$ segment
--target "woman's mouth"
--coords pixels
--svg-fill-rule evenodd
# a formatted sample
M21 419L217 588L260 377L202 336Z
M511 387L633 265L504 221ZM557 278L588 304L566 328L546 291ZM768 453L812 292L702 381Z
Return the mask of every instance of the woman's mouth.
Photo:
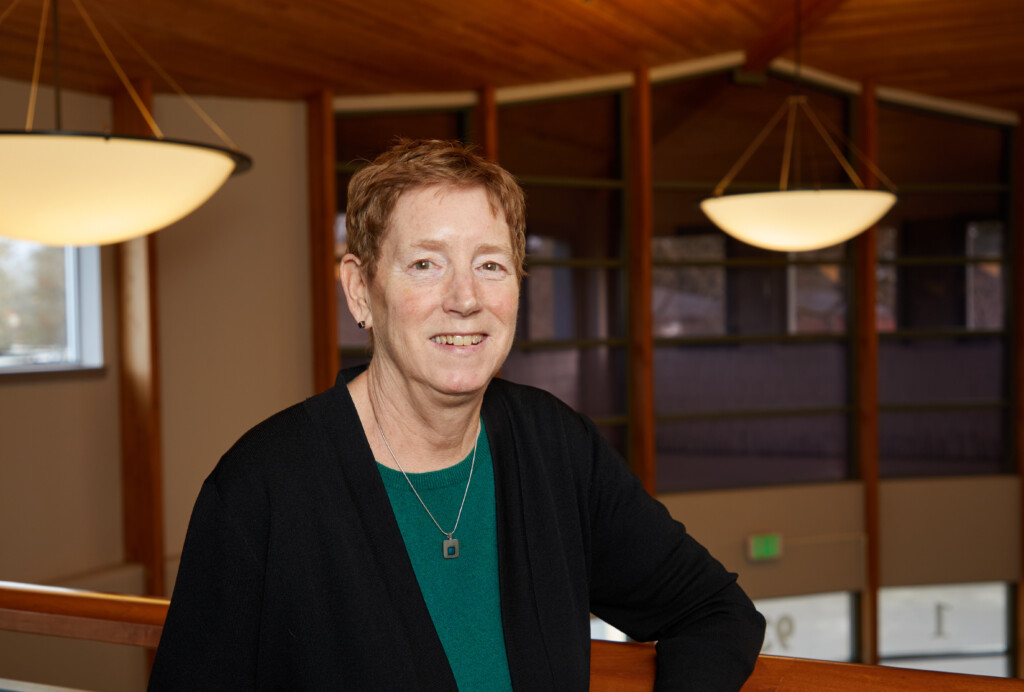
M481 334L469 334L465 335L459 334L443 334L432 337L431 340L438 344L445 345L466 346L479 344L485 337Z

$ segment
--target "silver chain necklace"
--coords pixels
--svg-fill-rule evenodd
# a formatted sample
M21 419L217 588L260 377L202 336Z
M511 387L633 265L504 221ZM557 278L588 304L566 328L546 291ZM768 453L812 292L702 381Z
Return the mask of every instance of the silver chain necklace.
M443 542L442 549L442 554L445 559L453 559L459 557L459 540L452 537L457 529L465 503L472 478L479 439L481 430L479 426L474 446L469 475L463 497L459 509L455 524L450 532L444 530L429 509L416 489L410 478L398 460L390 446L373 410L374 419L381 437L387 449L415 495L432 521L446 538Z

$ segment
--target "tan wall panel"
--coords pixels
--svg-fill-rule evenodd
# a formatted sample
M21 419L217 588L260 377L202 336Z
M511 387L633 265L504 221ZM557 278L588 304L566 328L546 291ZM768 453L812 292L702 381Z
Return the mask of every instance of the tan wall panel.
M312 394L312 366L306 124L306 103L199 97L199 103L255 163L250 171L231 179L205 206L158 234L158 302L162 401L165 545L169 558L180 553L190 513L201 483L227 448L246 430L273 413ZM155 114L168 136L217 143L216 137L182 100L172 96L156 96Z
M753 599L789 595L861 589L864 575L864 550L862 488L853 482L659 495L670 512L729 569L738 573L740 583ZM776 561L753 563L746 556L748 535L768 532L781 533L783 543L782 557Z
M880 491L881 560L881 586L953 583L984 581L1017 581L1020 568L1020 500L1019 479L1015 476L990 476L984 477L909 479L882 481Z

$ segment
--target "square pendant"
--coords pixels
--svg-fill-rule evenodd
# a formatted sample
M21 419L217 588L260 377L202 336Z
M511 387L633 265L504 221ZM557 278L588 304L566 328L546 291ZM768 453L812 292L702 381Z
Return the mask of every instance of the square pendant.
M443 541L443 557L446 559L451 559L459 557L459 543L458 539L447 539Z

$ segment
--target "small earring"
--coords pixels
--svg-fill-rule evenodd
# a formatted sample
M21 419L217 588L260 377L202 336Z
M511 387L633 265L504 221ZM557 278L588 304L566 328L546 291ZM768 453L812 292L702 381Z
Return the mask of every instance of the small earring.
M365 329L366 325L366 321L359 321L356 326L360 329Z

